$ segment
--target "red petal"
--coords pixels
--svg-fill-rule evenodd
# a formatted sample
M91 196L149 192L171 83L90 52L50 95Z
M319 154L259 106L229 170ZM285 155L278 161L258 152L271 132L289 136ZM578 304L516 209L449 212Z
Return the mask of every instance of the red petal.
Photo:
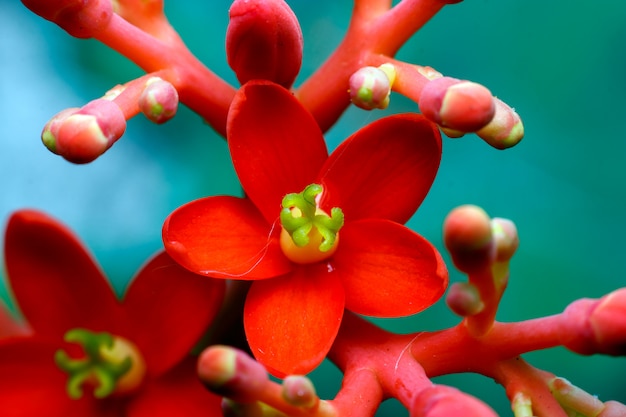
M6 232L5 255L8 278L18 305L36 334L61 338L71 328L82 327L97 331L103 330L114 331L119 306L111 287L102 273L82 244L68 228L45 214L29 210L15 212L9 220Z
M166 219L163 229L163 238L166 250L173 259L184 267L196 273L221 278L246 279L260 279L281 275L291 270L291 264L284 256L280 247L278 238L280 229L273 231L249 200L232 197L221 196L204 198L187 204L177 209Z
M66 389L67 375L54 364L53 358L58 346L41 342L35 338L21 338L2 341L0 345L0 400L2 417L28 417L32 416L61 417L73 416L80 417L98 417L102 415L95 412L93 397L85 395L79 400L72 400L67 394Z
M151 381L128 406L125 416L130 417L172 417L176 416L193 417L200 417L221 416L221 398L211 393L203 387L196 373L195 360L190 358L158 379Z
M203 277L192 273L179 266L165 253L160 253L145 266L131 283L124 298L123 307L127 313L131 331L128 338L136 343L146 361L148 370L152 375L159 374L169 369L182 359L191 349L211 323L221 305L225 289L225 281Z
M10 312L2 300L0 298L0 339L6 338L12 336L21 335L25 335L29 333L29 330L27 326L15 317Z
M236 94L231 106L227 126L227 136L233 163L246 194L261 211L269 223L273 223L279 216L282 198L289 193L299 193L308 185L314 182L321 167L327 157L327 149L320 129L314 119L289 91L278 85L265 81L254 81L246 84Z
M359 314L381 317L396 317L410 315L426 309L438 300L446 289L448 277L444 262L435 248L426 240L406 227L387 220L377 219L369 219L347 224L340 232L340 240L338 249L333 258L333 263L343 282L346 294L346 308Z
M336 273L332 272L326 264L313 264L297 268L288 275L274 279L254 282L247 297L244 309L244 326L251 350L257 360L267 367L273 375L280 377L290 374L306 374L320 364L328 352L337 334L343 313L344 303L344 292Z
M441 138L438 129L421 115L403 114L381 119L361 129L345 141L331 154L321 171L321 179L326 188L326 192L322 205L326 209L339 206L343 211L347 222L363 218L385 218L404 224L415 212L427 194L433 182L438 169L441 157Z

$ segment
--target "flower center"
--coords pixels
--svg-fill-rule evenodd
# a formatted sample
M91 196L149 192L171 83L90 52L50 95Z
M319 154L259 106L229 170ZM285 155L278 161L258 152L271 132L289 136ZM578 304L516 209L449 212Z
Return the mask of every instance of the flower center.
M340 208L332 208L330 216L318 206L319 197L323 191L323 186L316 184L311 184L300 193L287 194L283 199L280 217L282 228L280 239L280 245L286 257L294 262L304 264L318 262L328 258L335 252L338 242L338 232L344 222L344 215Z
M124 338L106 333L96 333L83 329L72 329L65 334L64 340L78 344L83 348L84 356L80 358L72 358L63 350L58 350L55 354L55 362L59 368L68 374L67 391L71 398L76 399L82 397L84 384L94 386L93 395L97 398L104 398L114 393L123 394L134 390L140 385L146 372L145 363L137 347L131 342Z

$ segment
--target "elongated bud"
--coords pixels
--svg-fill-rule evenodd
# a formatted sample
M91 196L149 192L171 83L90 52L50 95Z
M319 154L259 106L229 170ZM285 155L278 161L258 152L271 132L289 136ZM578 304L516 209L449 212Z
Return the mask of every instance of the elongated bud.
M456 208L449 213L444 222L444 241L446 246L452 257L453 262L458 269L464 272L471 272L489 266L493 260L495 253L492 232L491 220L485 211L479 207L471 205L465 205Z
M177 111L179 100L178 92L172 84L158 77L154 77L147 80L145 88L139 97L138 104L141 111L148 119L155 123L159 124L164 123L174 117Z
M484 304L480 297L480 294L477 288L471 283L457 282L450 286L446 300L446 303L451 310L456 314L463 317L472 316L481 312L484 308Z
M113 8L111 0L22 0L22 3L33 12L47 20L52 21L65 30L72 36L79 38L88 38L92 37L99 31L106 27L111 19L113 14Z
M235 73L241 84L254 79L263 79L272 81L288 88L292 85L301 67L303 42L301 29L294 13L283 0L235 0L230 9L230 22L228 26L226 37L226 47L228 63Z
M441 77L433 80L424 86L419 98L419 106L422 113L428 118L442 127L462 132L474 132L485 126L493 119L495 112L495 106L492 94L486 87L473 82L460 80L449 77Z
M205 349L199 357L197 368L200 379L208 389L219 395L227 397L234 401L250 402L255 400L261 390L265 389L269 379L267 372L263 366L241 350L226 346L216 345Z
M115 103L105 99L98 99L92 101L80 109L67 109L54 116L45 126L42 133L42 141L49 150L74 163L87 163L94 160L112 146L124 133L126 126L126 122L123 112Z
M475 133L493 147L497 149L506 149L514 146L521 141L524 135L524 128L520 116L510 107L498 98L494 98L495 110L495 114L492 120L485 126Z
M564 311L563 338L562 342L565 347L577 353L586 355L598 353L613 355L626 355L626 288L620 288L599 299L580 299L570 304Z
M626 416L626 405L623 404L616 401L608 401L604 403L604 407L601 413L596 417L621 417Z
M389 64L385 64L380 67L367 66L356 71L349 79L349 92L352 103L365 110L384 109L388 107L391 90L396 75L393 65Z
M568 409L574 410L581 415L588 416L597 416L604 407L603 403L598 398L571 384L570 382L563 378L553 378L548 384L550 390L555 398L560 404Z
M421 391L415 398L410 410L410 417L449 417L453 416L474 417L497 417L497 414L489 407L479 400L454 388L442 385L435 385Z

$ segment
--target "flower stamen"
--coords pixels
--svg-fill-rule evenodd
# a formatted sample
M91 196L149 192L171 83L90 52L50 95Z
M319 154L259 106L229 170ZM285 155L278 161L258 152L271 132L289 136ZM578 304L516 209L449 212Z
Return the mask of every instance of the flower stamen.
M125 393L135 389L139 386L145 374L145 363L136 346L126 339L106 333L95 333L85 329L72 329L65 334L64 340L81 345L86 356L79 358L72 358L63 350L58 350L55 354L54 360L58 367L68 374L67 391L70 398L77 399L83 396L83 386L87 384L94 385L93 395L97 398L104 398L114 393Z
M281 234L281 247L286 256L291 260L298 263L313 263L330 257L336 251L339 230L344 224L344 215L340 208L332 208L330 216L317 205L324 188L318 184L311 184L300 193L287 194L283 199L280 219L283 230Z

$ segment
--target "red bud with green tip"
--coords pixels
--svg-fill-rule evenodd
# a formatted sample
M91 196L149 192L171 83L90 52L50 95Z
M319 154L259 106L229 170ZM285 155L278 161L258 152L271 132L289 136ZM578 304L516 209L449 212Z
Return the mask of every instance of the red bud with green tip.
M229 12L230 20L226 36L226 49L228 63L235 73L241 85L253 79L260 79L269 80L288 88L292 85L301 67L303 42L301 29L294 13L283 0L234 0Z
M146 86L138 99L138 105L142 113L150 120L155 123L160 124L164 123L174 117L177 111L179 100L179 96L175 87L170 83L158 77L153 77L146 82Z
M33 12L47 20L52 21L65 30L72 36L79 38L90 38L109 24L113 14L112 0L22 0L22 3Z
M126 126L125 116L119 107L111 101L104 99L98 99L92 101L80 109L67 109L54 116L45 126L42 133L42 141L49 150L64 157L68 161L75 163L87 163L93 161L111 147L124 133Z
M422 113L428 118L442 127L462 132L474 132L485 126L493 119L495 112L495 106L492 94L487 88L479 84L468 81L464 81L448 77L441 77L428 82L424 87L419 98L419 106Z

